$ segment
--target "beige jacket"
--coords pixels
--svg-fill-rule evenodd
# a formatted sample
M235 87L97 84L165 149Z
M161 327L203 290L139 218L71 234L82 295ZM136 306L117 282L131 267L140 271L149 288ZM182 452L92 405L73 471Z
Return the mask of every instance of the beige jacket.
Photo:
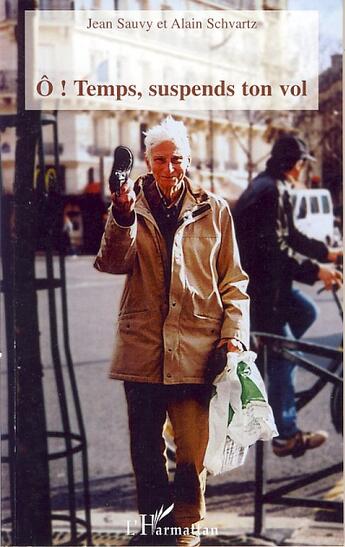
M151 213L140 185L144 179L137 181L138 194L135 209L135 222L129 227L122 227L116 223L110 210L99 252L94 265L99 271L117 274L128 274L116 327L117 333L110 377L123 380L140 382L174 384L187 383L204 384L205 369L208 357L220 338L237 337L247 348L249 343L249 298L245 292L248 278L241 268L231 215L225 200L213 194L193 190L190 181L186 179L187 188L174 241L171 265L169 264L165 242ZM170 293L166 289L166 276L171 267Z

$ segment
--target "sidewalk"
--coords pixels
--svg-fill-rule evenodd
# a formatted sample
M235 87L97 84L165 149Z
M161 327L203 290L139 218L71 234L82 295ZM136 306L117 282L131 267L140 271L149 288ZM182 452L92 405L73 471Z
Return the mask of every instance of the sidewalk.
M344 545L344 530L342 524L331 522L318 522L309 518L296 518L267 516L266 521L266 528L264 534L260 537L253 537L253 518L240 516L234 513L211 512L203 523L203 527L218 528L218 535L206 536L201 537L201 546L232 546L236 547L249 546L258 546L323 547L323 546L336 547ZM96 511L92 511L91 517L92 523L92 543L94 547L105 546L126 546L130 538L126 532L127 520L134 522L138 517L135 512L120 513ZM54 524L53 545L69 545L69 536L65 524ZM6 546L11 546L11 535L3 530L1 545ZM130 530L136 531L135 525ZM83 519L84 513L79 515Z
M254 537L253 533L254 527L254 516L241 516L234 512L223 512L209 511L202 525L203 530L217 529L217 534L202 536L201 541L201 546L266 546L317 547L330 546L335 547L345 545L344 528L342 523L337 521L337 515L334 511L314 510L311 517L294 517L266 515L265 522L265 530L260 537ZM106 545L113 546L127 545L129 538L126 533L127 521L130 522L131 533L139 531L138 516L134 511L124 513L108 512L93 510L91 516L94 541L95 546ZM336 485L324 495L324 499L336 501L343 501L344 486L343 479L336 481Z
M342 524L331 522L318 522L309 518L295 518L266 516L266 528L262 537L253 537L253 517L247 517L239 516L235 513L211 512L203 522L203 528L218 528L218 535L206 536L201 537L201 546L272 546L277 545L295 547L311 546L316 547L330 546L335 547L344 545L344 532ZM117 513L93 510L92 515L93 546L124 546L128 544L129 538L126 532L127 521L131 521L131 531L135 532L140 529L132 523L139 519L136 512ZM59 543L63 538L61 533L59 539Z

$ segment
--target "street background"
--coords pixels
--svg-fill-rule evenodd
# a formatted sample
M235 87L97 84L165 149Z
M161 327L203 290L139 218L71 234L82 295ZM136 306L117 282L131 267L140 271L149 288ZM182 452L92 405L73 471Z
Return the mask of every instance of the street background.
M66 258L70 339L72 354L88 441L88 447L91 505L93 512L109 512L109 519L116 512L121 523L121 513L136 511L135 485L130 458L126 406L122 382L107 379L115 331L115 323L125 277L99 273L93 267L93 257L83 256ZM285 480L301 477L305 474L333 464L342 459L342 437L335 432L330 415L330 384L299 414L299 425L305 430L326 429L330 435L328 443L298 459L275 457L267 442L267 478L271 486L281 486ZM207 506L209 512L224 512L241 517L252 517L254 510L254 474L255 450L251 447L245 466L219 477L209 477L207 491ZM48 430L61 430L61 425L49 340L48 302L46 293L40 291L38 295L41 350L44 373L44 385ZM300 285L302 289L315 299L320 311L318 319L307 334L305 340L338 348L341 341L341 321L331 293L325 292L317 296L318 285L311 287ZM63 510L67 508L66 469L60 459L51 464L52 497L54 510ZM266 514L276 516L301 517L314 517L315 510L306 508L269 506ZM333 476L302 491L321 498L334 486L338 477ZM310 384L312 376L300 369L297 378L297 388L304 388ZM37 257L36 264L38 278L45 276L45 263L43 257ZM6 400L6 372L3 367L1 376L2 402ZM8 501L6 493L7 488L5 472L3 476L4 510ZM2 422L4 431L6 422L6 410L3 403ZM76 456L77 470L77 480L81 480L80 463ZM125 530L125 514L123 526Z
M40 8L44 19L44 9L75 9L157 9L156 0L34 0L23 3L16 0L0 1L0 41L5 55L0 69L1 147L0 172L2 185L3 253L5 269L13 266L25 284L16 287L16 296L9 304L15 316L8 314L9 338L16 344L17 356L8 363L11 371L20 362L23 374L17 374L16 401L10 411L17 424L7 423L7 364L5 346L1 371L1 433L12 432L17 445L11 454L16 474L31 457L32 471L16 482L13 496L18 522L23 529L18 536L24 546L49 535L43 528L49 518L45 495L51 498L54 512L68 513L67 471L64 459L49 462L50 488L42 466L37 463L36 454L43 446L33 440L27 452L20 449L42 429L45 438L44 424L40 424L40 357L43 364L44 401L49 432L63 431L49 338L48 291L37 291L38 307L36 311L36 294L26 294L26 287L31 286L31 265L35 251L42 252L49 238L48 220L53 212L55 191L62 192L62 208L53 220L64 227L66 253L83 255L66 259L70 338L74 365L87 435L93 530L114 533L124 529L128 515L135 515L136 507L134 478L131 467L125 399L121 382L107 380L123 278L98 273L92 267L92 254L97 253L108 197L108 181L115 145L130 145L135 157L133 178L145 170L143 132L160 121L166 105L162 103L162 111L117 111L112 97L108 98L108 111L89 110L90 104L79 111L60 112L57 118L49 115L50 121L58 124L58 135L54 134L51 123L43 127L39 112L24 111L24 29L22 15L25 7ZM342 231L342 103L342 28L343 1L334 0L216 0L213 4L219 8L259 10L316 9L320 14L319 111L252 111L184 112L182 117L192 138L193 160L190 175L194 181L226 198L233 204L258 172L263 169L273 143L278 136L286 132L304 138L317 160L299 191L328 191L339 241ZM343 438L334 431L330 415L330 385L300 414L300 424L303 430L325 428L331 436L325 445L297 460L275 458L266 442L268 482L272 486L281 486L286 479L297 478L341 460ZM253 530L255 451L252 447L244 467L220 477L209 479L207 493L208 515L218 523L220 534L226 527L231 535L241 528L247 534ZM332 518L331 514L304 508L271 506L267 510L271 537L279 528L278 542L291 536L290 545L343 545L343 538L335 540L328 526L324 530L324 543L314 529L304 527L304 535L296 537L290 531L301 526L303 519ZM304 287L305 293L313 295L320 308L319 318L307 335L307 340L338 347L341 337L341 320L330 293L316 294L317 288ZM96 51L91 40L85 41L85 50L79 48L71 33L66 33L64 43L71 58L89 58L85 72L94 78L115 77L122 68L115 63L111 41ZM46 54L51 67L63 65L53 27L47 21ZM322 499L340 477L331 477L302 491ZM208 0L167 0L161 7L200 8L210 9ZM9 514L8 463L2 466L1 480L3 518ZM78 508L83 508L80 454L73 454L79 491ZM67 385L68 377L61 332L61 310L58 303L59 345ZM44 257L36 256L36 277L46 278ZM49 453L65 451L65 444L53 440L49 435ZM182 33L178 45L178 56L191 55ZM300 370L297 383L302 388L311 382L310 375ZM36 315L39 319L41 355L35 352L37 333L35 326ZM1 337L5 345L4 301L1 305ZM226 542L219 538L221 545L252 544L247 535L242 541ZM18 252L5 260L12 240L16 242ZM40 134L43 142L43 158L36 158ZM70 404L71 431L78 432ZM274 36L274 49L278 48L284 33ZM6 456L8 443L3 435L2 456ZM12 214L14 199L20 207L15 218ZM267 52L272 51L272 36L267 37ZM116 536L114 544L126 544ZM309 63L310 59L304 55L300 62ZM269 65L272 57L269 53L265 58ZM161 43L153 52L160 54ZM28 296L30 305L22 307ZM56 148L59 152L59 163L55 157ZM339 500L344 492L338 487ZM147 58L143 49L143 67ZM22 121L17 125L17 111ZM34 384L28 384L35 373ZM333 233L326 239L333 242Z

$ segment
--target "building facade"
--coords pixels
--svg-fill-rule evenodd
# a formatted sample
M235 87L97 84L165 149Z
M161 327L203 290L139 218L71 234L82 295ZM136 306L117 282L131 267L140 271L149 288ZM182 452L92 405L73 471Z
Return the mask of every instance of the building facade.
M331 58L331 65L319 75L319 111L295 112L294 117L294 125L298 128L299 132L309 145L316 159L316 163L312 167L308 183L309 187L320 187L327 188L331 193L335 207L340 207L343 201L342 180L343 167L342 156L343 147L342 138L342 122L343 108L342 89L343 85L342 78L342 54L334 54Z
M134 177L145 170L143 151L143 131L149 126L159 121L166 112L128 111L117 111L113 109L113 103L109 102L109 111L89 110L69 112L60 111L58 115L60 160L63 167L65 192L70 195L83 192L90 177L103 184L107 179L111 166L113 149L121 143L131 146L135 157ZM266 129L265 119L250 123L246 112L213 112L204 111L191 113L176 112L176 117L184 120L191 134L193 159L190 175L196 178L207 187L235 200L248 183L248 163L256 170L263 165L259 160L267 155L268 148L262 137ZM41 0L40 9L114 9L187 9L191 10L206 9L262 9L263 3L259 0L231 0L220 2L213 2L194 0L163 1L151 0L80 0L70 1ZM16 16L15 2L6 2L0 14L0 37L2 49L8 52L0 67L0 100L2 112L8 113L15 112L16 74L16 44L14 31ZM15 141L13 131L8 130L1 137L4 187L7 192L11 191L13 180L13 168ZM91 56L91 71L106 69L102 64L103 51L95 51ZM45 139L46 164L51 164L53 148L52 136L48 134ZM279 2L280 7L285 7L286 2ZM46 53L50 55L50 45Z

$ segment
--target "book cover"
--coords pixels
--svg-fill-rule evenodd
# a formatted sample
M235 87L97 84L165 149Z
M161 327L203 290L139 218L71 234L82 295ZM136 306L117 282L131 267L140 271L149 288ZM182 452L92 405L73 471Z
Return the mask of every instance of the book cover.
M301 231L338 249L342 244L342 49L341 22L344 9L341 0L225 0L221 1L81 0L2 1L0 5L0 125L2 204L2 393L2 540L4 545L126 545L142 527L143 517L138 514L135 481L131 460L126 401L122 382L108 379L116 322L126 276L100 274L93 267L105 224L110 198L108 182L117 145L129 146L134 156L132 179L146 173L144 133L169 115L185 124L190 138L191 162L187 176L206 190L225 198L231 210L258 173L264 170L274 142L285 133L304 139L316 160L294 190L295 222ZM267 442L263 462L252 446L243 466L223 475L208 478L206 493L207 517L200 524L201 545L279 544L318 545L328 533L332 545L341 544L342 395L340 387L341 303L329 293L317 293L322 284L298 285L319 307L319 314L304 340L327 348L315 363L332 371L323 388L299 413L301 427L308 430L325 429L330 434L326 446L299 458L276 458ZM283 495L289 478L301 489L287 494L305 501L263 500L263 489L283 487L276 495ZM298 367L297 390L306 391L323 375ZM172 432L166 431L167 463L171 479L176 471Z

